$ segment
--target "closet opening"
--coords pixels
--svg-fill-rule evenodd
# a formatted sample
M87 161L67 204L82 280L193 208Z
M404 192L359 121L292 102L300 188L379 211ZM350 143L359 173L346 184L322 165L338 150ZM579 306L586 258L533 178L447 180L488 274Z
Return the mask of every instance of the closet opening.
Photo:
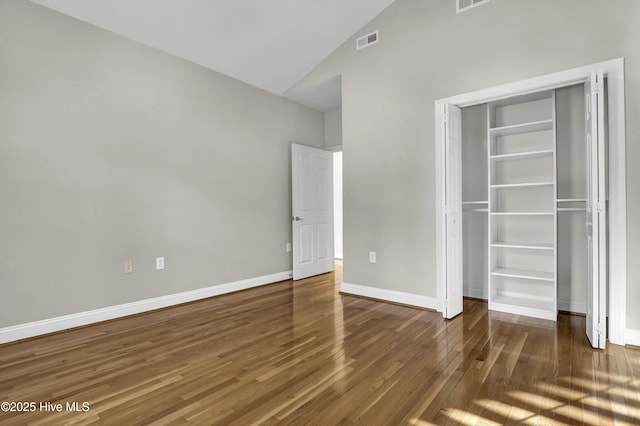
M484 104L462 108L461 127L463 258L463 295L508 306L498 306L499 310L552 319L561 311L585 315L587 311L587 243L586 214L587 190L584 83L498 103ZM526 123L537 123L538 128L525 128Z
M436 118L441 124L436 132L438 224L438 295L445 319L462 313L462 296L488 300L488 309L556 321L559 310L585 315L587 335L594 347L604 348L607 337L613 343L624 344L626 276L626 219L623 61L620 59L436 101ZM617 306L610 313L607 330L607 306Z

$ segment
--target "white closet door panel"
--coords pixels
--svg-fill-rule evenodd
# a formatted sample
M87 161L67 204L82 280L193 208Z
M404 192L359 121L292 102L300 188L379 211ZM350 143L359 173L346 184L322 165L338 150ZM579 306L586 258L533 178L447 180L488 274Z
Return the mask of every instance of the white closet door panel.
M606 344L606 333L605 329L606 319L606 229L605 158L603 72L600 70L592 73L591 78L585 85L586 107L587 185L586 221L587 243L587 298L586 333L593 347L598 348L604 348Z
M463 259L462 238L463 234L462 223L462 189L461 128L461 109L451 105L445 105L445 121L444 125L445 137L445 169L446 237L446 289L444 313L445 318L452 318L463 312Z

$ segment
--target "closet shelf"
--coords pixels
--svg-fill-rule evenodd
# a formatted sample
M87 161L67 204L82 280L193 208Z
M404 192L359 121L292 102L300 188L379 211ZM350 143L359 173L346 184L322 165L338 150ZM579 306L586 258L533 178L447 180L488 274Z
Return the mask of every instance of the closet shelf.
M557 195L555 112L555 92L550 90L497 101L488 104L487 121L489 127L487 137L487 181L489 215L487 245L489 310L493 310L557 321L557 221ZM517 119L527 121L510 125ZM545 235L540 243L538 235ZM535 242L521 241L529 238Z
M500 161L517 160L538 158L550 156L553 156L554 150L550 149L548 150L529 151L516 153L502 154L491 155L489 159L496 161Z
M503 242L493 242L490 247L505 248L527 249L540 250L554 250L554 243L525 243Z
M491 275L497 276L527 279L534 280L554 282L554 273L550 272L525 270L504 268L497 268L491 271Z
M523 315L527 315L539 318L555 321L557 316L554 300L550 299L540 299L524 297L509 296L499 294L489 301L490 307L489 309L498 311Z
M491 136L499 137L504 136L514 135L551 130L553 129L553 120L551 119L545 120L525 123L494 128L488 129Z
M547 182L536 182L522 183L500 184L491 184L491 189L514 188L540 187L544 187L548 186L553 187L555 182L551 182L545 181Z

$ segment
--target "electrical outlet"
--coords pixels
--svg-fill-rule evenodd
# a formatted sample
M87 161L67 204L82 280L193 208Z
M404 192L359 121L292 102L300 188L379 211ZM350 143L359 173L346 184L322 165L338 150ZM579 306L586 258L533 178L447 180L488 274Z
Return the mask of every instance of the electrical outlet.
M156 270L161 270L165 268L165 258L163 257L157 257L156 260Z
M124 263L124 273L132 273L133 271L133 264L132 260L126 260Z
M376 252L369 252L369 263L376 263L377 259L377 257Z
M291 244L289 241L287 244L286 242L286 249L285 247L286 252L291 252L292 249Z

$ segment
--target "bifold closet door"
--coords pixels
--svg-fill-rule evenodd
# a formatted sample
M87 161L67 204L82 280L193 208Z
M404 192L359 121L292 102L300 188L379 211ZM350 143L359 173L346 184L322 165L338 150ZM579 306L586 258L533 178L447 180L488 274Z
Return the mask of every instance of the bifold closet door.
M443 128L445 138L445 206L444 206L446 230L445 234L446 278L445 288L446 290L443 313L445 318L452 318L463 312L463 254L462 239L463 235L462 222L462 171L461 148L461 109L452 105L445 104Z
M604 105L604 80L602 70L593 71L590 79L585 85L587 164L587 199L586 208L587 256L587 300L586 333L593 347L598 348L604 348L606 343L606 287L607 283L606 258L606 225L605 148Z

